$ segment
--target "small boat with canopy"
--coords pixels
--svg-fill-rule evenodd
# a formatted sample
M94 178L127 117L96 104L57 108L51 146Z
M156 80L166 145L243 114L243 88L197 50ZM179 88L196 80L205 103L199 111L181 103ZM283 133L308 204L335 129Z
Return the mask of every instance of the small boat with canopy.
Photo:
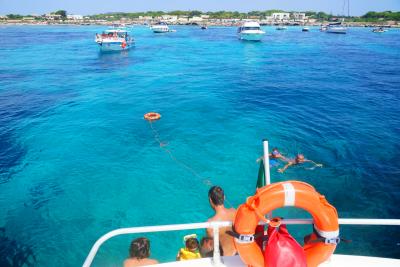
M127 50L131 48L134 43L134 39L130 36L128 31L126 28L118 27L113 27L115 28L111 28L104 31L100 34L96 34L95 41L99 46L102 52L103 51L118 51Z

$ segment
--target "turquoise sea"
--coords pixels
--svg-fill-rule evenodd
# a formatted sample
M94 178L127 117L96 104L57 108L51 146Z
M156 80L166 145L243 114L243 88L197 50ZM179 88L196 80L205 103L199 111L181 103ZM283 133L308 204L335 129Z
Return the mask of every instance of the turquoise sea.
M97 238L109 231L122 227L198 222L204 221L212 214L206 194L211 184L223 186L229 204L236 207L254 192L258 168L256 160L262 153L262 139L268 138L272 147L277 147L289 157L301 152L308 158L323 164L324 168L292 167L283 174L277 173L277 166L271 169L272 181L296 179L310 183L336 207L341 218L400 218L400 30L392 29L384 34L377 34L366 28L351 28L346 35L326 34L313 27L307 34L296 27L281 32L266 26L267 34L262 42L254 43L236 40L236 28L212 27L204 31L196 27L173 27L178 32L156 35L144 27L132 28L137 45L130 51L100 54L93 35L104 28L92 26L0 26L0 266L80 266ZM337 253L369 255L400 258L400 229L395 227L342 226L342 237L353 240L352 244L339 244ZM152 256L164 262L173 260L182 243L182 236L192 231L146 234L151 239ZM92 266L120 266L127 255L130 241L137 235L113 238L102 247ZM160 112L163 118L151 125L142 118L149 111ZM311 226L291 227L292 234L300 238L311 231ZM282 210L282 215L288 218L307 215L297 210ZM160 147L157 137L167 146Z

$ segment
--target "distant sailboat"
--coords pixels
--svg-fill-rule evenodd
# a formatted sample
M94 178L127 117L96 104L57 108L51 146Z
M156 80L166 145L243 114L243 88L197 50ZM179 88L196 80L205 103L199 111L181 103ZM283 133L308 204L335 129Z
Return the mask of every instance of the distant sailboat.
M341 22L333 23L327 25L326 30L327 33L346 34L347 30L347 27L343 25L344 19L344 17L343 17ZM348 6L347 4L348 10L348 17L350 17L349 15L349 11L350 5L349 0L348 1ZM343 13L344 15L344 11L346 0L344 0L343 7Z
M346 34L347 30L347 27L343 26L341 21L337 23L334 23L327 25L326 30L327 33Z

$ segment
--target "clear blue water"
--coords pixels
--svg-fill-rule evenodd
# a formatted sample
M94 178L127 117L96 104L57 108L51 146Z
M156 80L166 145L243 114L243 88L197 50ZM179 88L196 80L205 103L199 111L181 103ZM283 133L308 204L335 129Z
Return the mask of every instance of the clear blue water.
M211 28L205 32L195 27L176 27L176 33L154 35L148 28L140 27L132 29L137 46L128 52L100 54L94 42L94 33L101 31L100 27L84 26L1 26L0 32L0 243L2 266L11 258L38 266L81 266L94 241L107 231L123 227L205 221L212 213L207 200L208 184L217 184L225 189L229 203L236 207L253 193L258 169L255 161L262 153L262 139L266 138L290 157L300 152L325 166L312 170L294 166L282 175L274 167L271 171L273 181L296 179L313 184L338 210L340 217L399 218L400 186L400 91L400 30L393 30L383 34L374 34L368 29L350 29L347 35L323 34L315 28L304 34L299 27L280 32L268 27L264 42L252 43L237 41L235 28ZM354 240L349 244L341 244L336 250L340 253L400 257L400 230L392 227L345 227L341 228L343 237ZM176 252L182 245L181 237L188 232L148 234L152 242L152 256L162 261L173 260ZM116 238L106 243L95 259L94 266L121 266L133 236ZM150 111L160 112L163 118L153 125L179 164L160 148L149 125L143 118L143 114ZM291 228L293 234L299 237L311 231L310 227ZM303 212L283 210L284 217L295 217ZM190 165L195 174L182 164Z

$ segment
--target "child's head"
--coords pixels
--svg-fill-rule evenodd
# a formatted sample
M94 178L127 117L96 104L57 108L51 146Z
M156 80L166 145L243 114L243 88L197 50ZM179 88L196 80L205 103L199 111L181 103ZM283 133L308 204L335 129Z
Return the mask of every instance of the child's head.
M186 248L190 250L190 251L194 251L198 249L199 247L199 243L197 239L198 238L190 237L192 238L188 238L185 242L185 244Z
M272 155L277 156L280 154L279 150L277 148L273 148L272 153Z

